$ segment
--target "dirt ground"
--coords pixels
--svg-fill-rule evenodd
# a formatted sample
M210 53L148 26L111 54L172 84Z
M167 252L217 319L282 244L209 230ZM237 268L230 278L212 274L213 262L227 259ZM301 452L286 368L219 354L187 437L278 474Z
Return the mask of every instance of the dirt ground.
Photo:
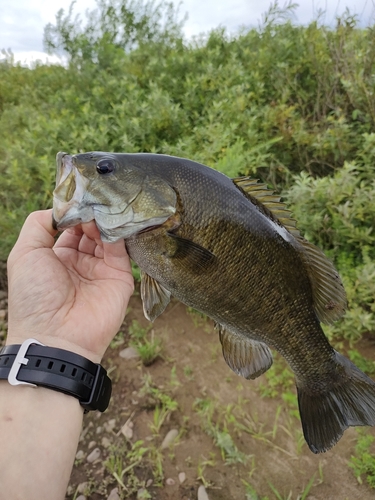
M150 324L144 319L139 295L134 295L121 333L108 350L103 362L113 381L113 395L109 408L104 414L90 413L85 416L83 429L66 499L94 500L126 498L164 500L196 500L200 484L205 485L209 500L301 499L320 500L369 500L375 498L375 493L367 485L365 480L360 485L348 465L356 443L357 433L355 429L348 429L338 444L329 452L319 455L312 454L303 440L299 419L281 395L275 398L263 397L259 388L268 384L264 375L255 381L245 381L230 371L222 357L220 343L212 323L189 311L180 303L172 301L165 312L155 321L149 334L162 340L161 354L152 365L145 367L139 359L123 359L119 354L129 343L128 327L136 321L145 328ZM165 394L176 406L158 420L161 399L154 395ZM178 437L163 449L161 445L168 432L173 429ZM0 310L7 308L4 293L0 298ZM6 325L6 315L2 323Z

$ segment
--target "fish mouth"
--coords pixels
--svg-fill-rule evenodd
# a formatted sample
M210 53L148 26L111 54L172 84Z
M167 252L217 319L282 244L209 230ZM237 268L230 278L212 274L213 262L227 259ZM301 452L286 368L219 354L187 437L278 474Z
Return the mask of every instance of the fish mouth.
M91 207L87 206L83 207L82 202L88 185L88 181L79 171L75 166L73 157L63 152L59 152L56 157L57 172L56 177L56 186L53 195L53 208L52 225L55 230L62 230L76 225L83 222L88 222L94 219L94 213Z

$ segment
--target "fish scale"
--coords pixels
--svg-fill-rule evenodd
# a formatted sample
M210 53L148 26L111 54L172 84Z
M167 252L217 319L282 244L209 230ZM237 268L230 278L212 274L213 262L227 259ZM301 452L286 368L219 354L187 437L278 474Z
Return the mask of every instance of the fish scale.
M208 167L186 159L150 154L121 154L94 152L71 156L59 153L57 184L54 194L54 225L61 229L94 219L104 241L115 241L124 237L129 254L141 270L141 294L146 317L152 321L164 310L172 296L211 317L216 323L225 361L234 372L251 380L266 371L272 364L271 348L276 349L288 362L295 375L301 420L305 438L313 453L326 452L338 441L347 427L355 425L375 425L375 383L353 364L331 347L320 325L320 321L331 322L342 316L346 308L345 292L336 270L320 250L301 237L289 211L265 185L248 178L231 179ZM106 167L104 176L98 166L104 159ZM63 199L70 192L70 200Z

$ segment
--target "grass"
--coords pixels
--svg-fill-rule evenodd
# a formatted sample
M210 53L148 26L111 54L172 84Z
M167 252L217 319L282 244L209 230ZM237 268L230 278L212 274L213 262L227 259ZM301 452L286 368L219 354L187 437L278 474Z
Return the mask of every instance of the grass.
M154 330L151 330L152 326L151 325L145 328L140 326L139 321L133 320L128 329L130 337L130 346L134 347L138 353L144 366L149 366L160 356L162 349L162 340L155 338Z
M349 465L353 470L359 484L363 484L363 476L371 488L375 488L375 454L374 443L375 439L373 435L369 434L367 430L363 429L356 430L358 434L357 443L355 449L355 454L351 457Z
M214 414L217 413L215 403L209 399L197 399L193 406L195 410L201 418L204 431L212 438L214 443L219 448L223 460L228 464L232 464L239 463L246 464L249 458L249 456L239 450L235 444L230 432L228 425L229 424L228 419L225 415L219 413L217 422L214 422Z

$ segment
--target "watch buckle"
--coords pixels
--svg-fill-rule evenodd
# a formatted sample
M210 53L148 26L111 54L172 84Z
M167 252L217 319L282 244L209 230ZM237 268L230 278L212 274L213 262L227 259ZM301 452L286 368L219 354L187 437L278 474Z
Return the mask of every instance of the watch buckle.
M34 387L38 387L36 385L28 382L20 381L17 378L21 365L28 365L29 359L25 357L29 348L33 344L37 344L43 346L45 345L34 339L31 338L26 340L22 343L16 356L14 360L8 376L8 381L12 386L19 385L26 385Z

